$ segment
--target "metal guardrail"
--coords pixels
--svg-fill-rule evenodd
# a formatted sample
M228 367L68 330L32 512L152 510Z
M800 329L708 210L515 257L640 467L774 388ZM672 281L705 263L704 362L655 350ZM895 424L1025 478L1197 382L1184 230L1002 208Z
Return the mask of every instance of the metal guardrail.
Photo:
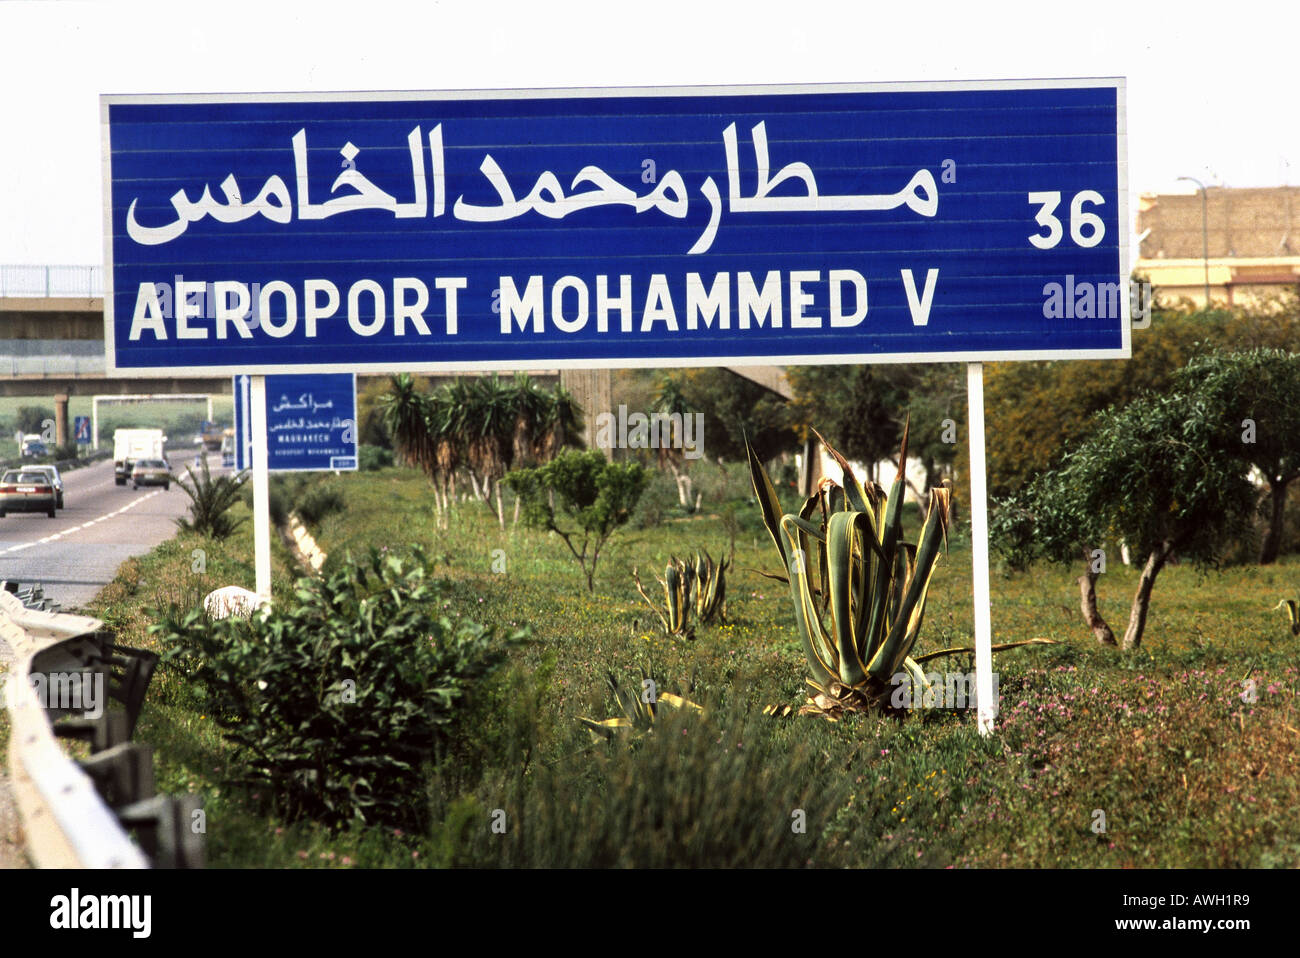
M102 265L6 265L0 264L0 297L102 297L104 293L104 280Z
M47 465L51 464L57 467L61 473L93 464L111 457L111 451L104 449L90 452L75 459L62 459L45 462L40 458L30 458L0 459L0 470L15 468L21 468L32 465Z
M9 772L30 858L40 868L148 868L152 864L162 867L202 867L202 838L189 829L190 818L200 806L198 796L171 797L154 795L151 750L129 742L138 708L158 657L116 645L99 619L59 612L38 587L23 589L7 581L0 590L0 635L14 651L15 662L4 691L10 721ZM69 705L84 706L86 702L50 701L55 676L80 676L79 690L91 676L100 690L95 718L80 717ZM69 737L91 742L91 758L77 762L58 744L57 737ZM119 681L118 690L127 689L125 709L108 709L107 697L120 700L112 691L102 694L110 678ZM140 835L140 846L130 839L128 827ZM45 702L37 689L46 689Z

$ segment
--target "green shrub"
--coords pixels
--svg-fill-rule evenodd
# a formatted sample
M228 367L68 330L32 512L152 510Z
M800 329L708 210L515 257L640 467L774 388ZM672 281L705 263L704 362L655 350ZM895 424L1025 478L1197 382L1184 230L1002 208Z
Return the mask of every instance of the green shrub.
M677 486L672 476L658 470L649 470L645 487L629 520L631 526L636 529L644 529L653 527L668 519L685 515L685 511L681 507Z
M358 451L358 465L359 471L372 471L393 465L394 461L393 450L375 445L361 444Z
M196 609L179 621L165 618L150 630L165 644L166 660L201 684L208 712L236 747L235 778L265 790L286 819L310 818L335 828L356 821L417 830L427 825L427 806L422 785L439 748L453 735L464 701L476 684L502 660L508 644L523 637L522 631L505 638L481 625L441 613L442 584L431 579L429 562L418 547L409 559L372 549L361 561L347 556L327 579L299 579L291 603L278 604L267 614L213 621Z
M343 511L346 507L346 501L341 489L332 484L319 483L308 488L294 501L293 510L307 526L315 528L326 516Z
M290 473L271 476L268 486L268 510L271 522L280 527L288 523L290 513L295 513L305 525L315 528L326 516L343 511L346 507L346 500L341 490L330 482L331 476L315 473ZM253 490L250 484L243 489L243 499L249 510L253 510Z

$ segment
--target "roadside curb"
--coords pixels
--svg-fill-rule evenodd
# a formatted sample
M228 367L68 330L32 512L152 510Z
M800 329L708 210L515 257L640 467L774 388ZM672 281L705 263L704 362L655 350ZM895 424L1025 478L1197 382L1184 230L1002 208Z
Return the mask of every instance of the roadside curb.
M291 512L285 525L280 527L280 533L290 551L301 566L312 575L318 575L327 555L319 546L296 514Z

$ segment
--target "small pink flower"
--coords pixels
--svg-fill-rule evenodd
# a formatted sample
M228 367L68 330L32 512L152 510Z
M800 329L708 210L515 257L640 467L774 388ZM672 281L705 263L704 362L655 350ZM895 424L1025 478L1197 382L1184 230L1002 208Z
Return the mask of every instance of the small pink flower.
M297 857L301 860L305 860L309 857L309 853L305 850L301 850L296 853Z
M411 856L413 860L414 860L418 859L419 855L418 851L412 851Z

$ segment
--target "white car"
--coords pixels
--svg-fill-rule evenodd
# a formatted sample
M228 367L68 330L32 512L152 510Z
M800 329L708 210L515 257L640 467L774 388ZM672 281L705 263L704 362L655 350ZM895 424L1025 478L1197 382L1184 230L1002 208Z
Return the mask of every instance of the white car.
M53 465L27 466L24 471L33 472L42 472L49 476L56 495L56 508L60 509L64 508L64 484L57 467Z

